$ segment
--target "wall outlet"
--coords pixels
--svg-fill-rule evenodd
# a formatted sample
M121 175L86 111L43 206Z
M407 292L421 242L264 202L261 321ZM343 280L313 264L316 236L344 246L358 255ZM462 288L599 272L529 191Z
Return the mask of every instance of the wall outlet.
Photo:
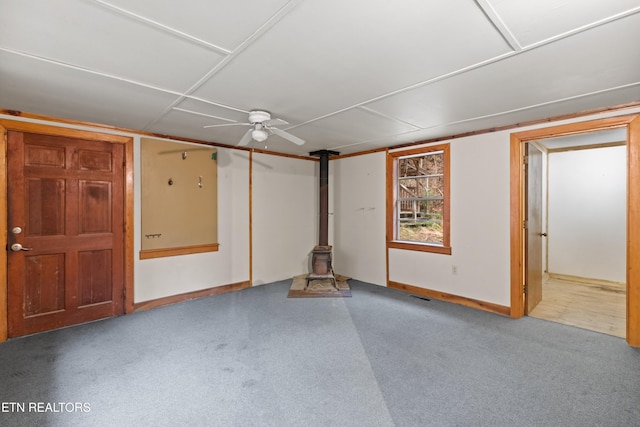
M452 265L452 266L451 270L453 275L456 275L457 273L457 267L456 265Z

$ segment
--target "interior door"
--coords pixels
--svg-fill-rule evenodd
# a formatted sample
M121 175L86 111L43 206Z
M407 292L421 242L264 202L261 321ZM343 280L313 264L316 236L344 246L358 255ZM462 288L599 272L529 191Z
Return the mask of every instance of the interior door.
M542 263L542 239L543 235L542 224L542 185L543 181L542 170L542 153L533 143L527 143L527 160L525 164L526 216L525 247L526 273L525 282L525 308L528 315L542 299L543 268Z
M7 140L8 176L8 335L13 337L94 320L123 313L124 305L124 229L123 144L85 140L66 137L9 131Z

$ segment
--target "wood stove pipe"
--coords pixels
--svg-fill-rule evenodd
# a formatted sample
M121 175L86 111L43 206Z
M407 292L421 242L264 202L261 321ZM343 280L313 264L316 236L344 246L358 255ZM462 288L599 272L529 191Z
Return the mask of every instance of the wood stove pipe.
M328 150L319 150L310 153L311 156L318 156L320 159L319 184L319 237L318 246L328 246L328 233L329 201L329 155L339 155L339 152Z

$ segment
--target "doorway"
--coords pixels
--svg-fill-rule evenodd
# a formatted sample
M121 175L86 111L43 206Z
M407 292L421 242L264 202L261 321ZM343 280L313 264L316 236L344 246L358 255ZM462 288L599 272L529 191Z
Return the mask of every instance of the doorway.
M526 254L527 275L526 282L542 281L542 296L525 292L527 315L625 338L626 264L626 129L619 128L527 142L528 146L535 145L542 153L543 172L541 181L542 193L542 221L528 221L542 224L542 231L536 230L534 238L542 247ZM527 192L525 203L528 205L535 195ZM532 265L537 275L532 276ZM527 182L530 174L525 172ZM537 260L542 256L542 264ZM526 215L531 216L530 208Z
M7 248L2 261L6 266L3 289L0 293L0 340L95 320L132 311L132 217L132 138L11 121L1 121L4 132L3 144L6 148L6 179L0 200L5 216L3 222L7 228L3 235Z
M511 177L510 182L511 218L510 222L511 238L511 316L518 318L525 314L526 241L525 234L525 169L523 161L528 142L543 139L617 128L624 129L627 136L627 202L626 211L627 217L626 240L626 339L629 345L640 347L640 270L631 266L640 265L640 115L629 115L628 116L612 117L520 132L511 134L510 155L510 165Z

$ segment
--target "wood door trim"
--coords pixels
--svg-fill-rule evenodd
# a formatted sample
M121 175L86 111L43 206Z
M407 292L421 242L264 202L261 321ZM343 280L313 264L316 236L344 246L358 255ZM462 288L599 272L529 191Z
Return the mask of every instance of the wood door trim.
M7 247L7 227L8 223L7 218L7 208L8 204L7 195L7 130L0 121L0 131L3 135L0 139L0 230L0 246ZM7 259L8 255L6 250L0 252L0 342L6 341L8 337L8 307L7 302L8 298L7 289L8 280L7 273Z
M133 270L134 260L134 224L133 147L133 138L126 136L86 131L40 124L0 119L0 131L2 135L0 142L0 223L5 225L1 227L0 236L0 246L7 246L7 218L8 200L6 175L7 171L7 131L14 131L45 134L50 135L109 142L123 144L125 163L123 168L124 216L124 301L125 313L130 313L134 311L134 282L134 274ZM0 304L0 342L6 341L8 337L7 282L7 251L0 251Z
M524 173L522 160L525 142L532 140L624 127L628 129L627 227L627 341L629 345L640 347L640 271L637 267L640 263L640 114L586 121L514 133L510 135L510 268L511 316L517 318L524 316L524 296L523 292L524 274L523 223L524 217Z

